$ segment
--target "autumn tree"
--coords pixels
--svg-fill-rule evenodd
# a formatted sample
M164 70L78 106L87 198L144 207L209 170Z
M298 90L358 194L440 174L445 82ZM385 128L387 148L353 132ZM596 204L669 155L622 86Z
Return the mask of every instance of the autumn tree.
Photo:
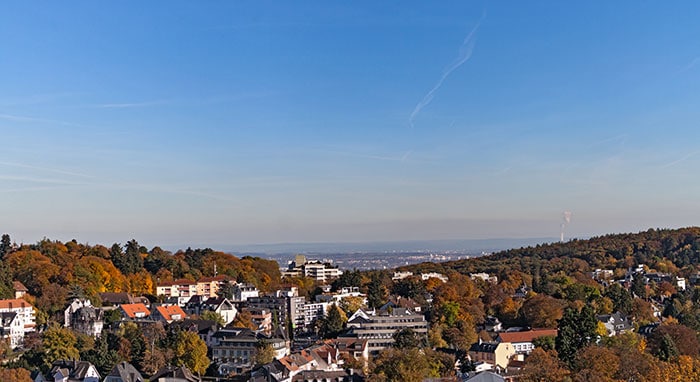
M615 375L618 371L620 364L620 357L612 350L605 347L594 345L589 345L581 350L577 355L574 364L575 373L573 378L575 382L593 382L597 381L604 382L615 382Z
M32 382L29 370L22 368L0 368L0 381L17 382Z
M51 259L36 250L32 250L27 248L24 248L13 252L6 256L4 261L14 273L16 279L22 282L28 288L30 293L35 296L41 296L46 287L56 280L61 270L59 266L53 263Z
M254 359L254 365L265 365L271 363L275 358L275 353L274 349L270 343L262 341L258 341L256 345L256 351Z
M351 296L342 299L339 303L339 307L347 314L345 315L351 315L364 306L364 297L358 296Z
M439 375L431 375L431 370L430 365L425 355L418 348L402 349L389 348L381 352L375 361L375 366L370 375L370 380L383 381L422 382L425 378L434 377L439 377Z
M522 306L521 311L526 321L531 327L542 328L556 328L558 319L562 318L563 312L564 302L553 297L542 294L539 294L526 300Z
M204 374L211 361L207 357L207 347L203 340L196 333L189 331L178 331L173 350L174 352L174 363L179 366L184 366L197 373Z
M525 364L520 373L519 381L524 382L558 382L565 381L570 373L564 364L560 360L555 350L547 351L540 348L535 348L527 358Z
M256 330L257 326L252 322L252 316L249 310L244 309L239 311L231 325L237 327L247 328L252 330Z
M76 337L70 329L64 328L57 325L51 325L42 335L43 359L45 365L51 365L54 361L64 359L79 359L79 352L76 347L77 343Z
M697 333L693 330L681 324L663 324L656 328L649 338L648 345L650 352L662 360L667 361L680 355L686 355L696 357L699 355L700 349Z

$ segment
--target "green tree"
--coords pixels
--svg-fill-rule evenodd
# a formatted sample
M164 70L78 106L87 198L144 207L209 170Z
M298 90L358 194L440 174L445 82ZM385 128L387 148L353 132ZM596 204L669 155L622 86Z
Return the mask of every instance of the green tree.
M362 284L362 274L358 269L354 269L350 271L345 271L342 275L333 281L331 285L333 291L337 291L345 287L360 287Z
M126 323L121 327L120 332L122 338L128 342L129 352L128 351L129 357L128 361L141 370L144 365L144 358L147 345L142 332L139 326L133 323Z
M320 320L319 334L324 338L333 338L343 330L344 324L343 316L342 316L340 308L334 304L329 307L327 316Z
M11 269L7 265L4 261L0 261L0 299L7 299L14 298L14 294L13 277Z
M646 284L644 280L644 276L639 274L635 274L632 282L631 289L635 296L642 299L646 299L647 295Z
M9 254L9 253L11 249L11 240L9 234L3 234L0 240L0 260L4 259L5 255Z
M101 375L105 376L110 373L113 368L120 360L118 353L114 350L109 349L107 338L107 335L103 335L96 340L93 348L80 353L80 359L90 362L95 366Z
M64 328L57 325L52 325L42 334L43 358L45 365L51 365L54 361L62 359L79 359L80 354L76 347L77 343L76 337L70 329Z
M405 278L397 281L394 284L391 291L394 294L407 298L414 298L425 293L425 288L424 284L420 278L414 277Z
M555 342L556 350L560 359L568 365L573 365L578 350L595 341L597 336L596 332L597 326L597 321L594 314L594 310L590 305L586 305L579 311L568 307L559 321L558 332Z
M606 298L607 296L613 303L613 312L619 311L625 314L629 314L632 310L632 297L628 291L618 283L614 283L606 289L604 294Z
M200 319L205 320L215 321L218 325L223 326L226 324L222 316L214 311L206 310L200 314Z
M174 355L173 359L175 364L179 366L185 366L195 372L200 374L205 373L210 361L207 355L207 347L203 340L194 332L186 331L181 331L177 333L176 340L173 351Z
M400 349L420 348L425 346L425 337L417 333L411 328L405 328L396 331L392 336L394 342L393 347Z
M555 345L556 337L554 336L540 336L542 337L534 338L533 343L534 347L543 349L543 350L547 351L555 349Z
M380 307L386 302L385 295L385 289L380 278L379 274L373 274L370 282L368 285L367 297L368 301L368 307L371 309L375 309Z

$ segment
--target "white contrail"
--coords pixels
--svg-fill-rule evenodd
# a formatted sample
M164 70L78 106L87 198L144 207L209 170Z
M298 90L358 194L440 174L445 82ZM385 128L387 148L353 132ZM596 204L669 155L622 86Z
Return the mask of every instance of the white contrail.
M459 54L455 62L446 69L441 77L434 86L415 107L409 118L409 123L412 128L413 126L415 118L421 110L431 102L437 90L441 87L443 83L450 74L470 59L475 45L474 36L485 16L482 17L467 35L464 40L459 50Z

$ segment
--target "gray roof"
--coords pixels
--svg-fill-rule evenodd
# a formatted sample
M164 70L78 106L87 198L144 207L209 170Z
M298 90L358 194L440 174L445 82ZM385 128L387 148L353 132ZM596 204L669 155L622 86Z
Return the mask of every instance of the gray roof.
M485 371L478 374L473 377L466 380L466 382L503 382L506 380L501 376L499 375L489 371Z
M112 370L108 376L117 377L121 378L122 382L142 382L145 380L136 368L129 363L125 362L119 362Z
M477 342L472 345L469 350L470 352L489 353L494 353L499 343L495 342L480 342L482 343Z
M60 370L62 375L72 378L81 380L85 378L90 367L94 367L91 363L86 361L64 360L54 361L50 374L54 375L56 371Z
M201 380L195 376L193 374L190 370L183 366L182 367L166 366L157 372L152 376L150 378L151 381L156 381L160 378L177 378L189 382L200 382Z

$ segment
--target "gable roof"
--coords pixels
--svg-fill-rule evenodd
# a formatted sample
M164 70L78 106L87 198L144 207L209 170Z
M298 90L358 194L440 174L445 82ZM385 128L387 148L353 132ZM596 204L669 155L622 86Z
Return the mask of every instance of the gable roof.
M73 379L82 380L88 376L88 372L92 369L99 377L99 373L93 364L89 362L85 361L65 360L59 360L52 363L51 375L55 375L59 371L63 377L69 377Z
M157 306L156 309L160 316L167 321L179 320L183 320L186 316L185 312L177 305L170 306Z
M106 303L113 305L134 303L135 301L133 297L129 293L123 292L103 292L99 294L100 298L103 304Z
M107 376L118 377L124 382L143 382L144 380L143 376L140 373L134 366L129 363L125 362L118 363Z
M201 380L194 376L192 372L187 368L183 366L179 367L179 368L171 366L165 366L165 367L156 372L154 375L150 377L150 381L156 381L160 378L179 378L189 382L198 382Z
M557 336L557 329L533 329L533 330L517 332L501 332L497 335L501 342L508 342L515 343L532 342L536 338L547 336Z
M502 382L506 380L501 376L492 372L488 371L485 371L478 374L473 377L466 380L466 382Z
M144 304L140 303L133 304L123 304L119 306L125 314L130 318L137 318L137 313L143 313L145 317L149 316L150 312Z
M14 282L13 280L13 287L15 291L29 292L26 286L22 283L19 281L15 280Z
M4 312L0 313L0 326L5 327L6 327L10 326L17 316L17 312Z

